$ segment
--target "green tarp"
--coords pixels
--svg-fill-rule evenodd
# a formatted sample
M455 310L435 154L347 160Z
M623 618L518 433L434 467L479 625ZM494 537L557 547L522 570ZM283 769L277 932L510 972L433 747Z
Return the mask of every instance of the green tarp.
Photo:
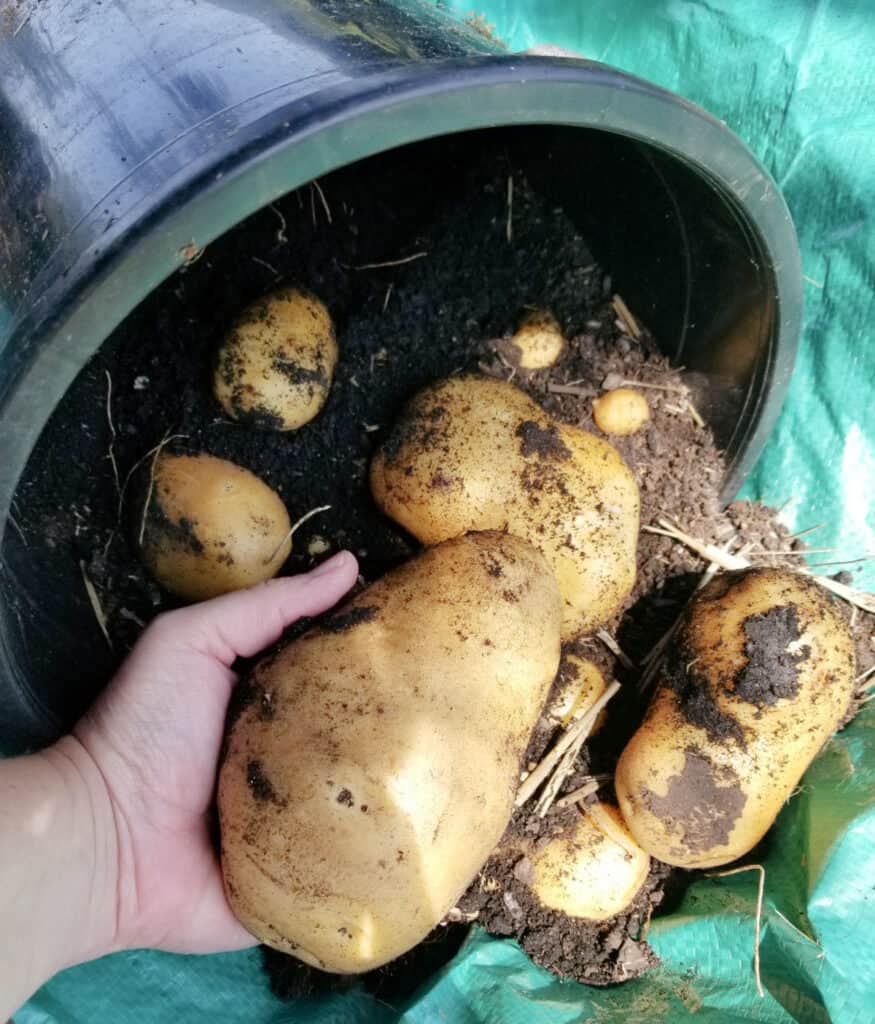
M508 0L475 6L514 51L549 42L633 72L693 100L727 122L765 162L786 196L799 233L805 274L807 311L798 367L778 426L744 493L782 507L784 520L796 530L824 523L815 546L838 549L822 561L875 554L875 412L875 347L869 336L875 313L875 160L875 9L871 0L759 0L612 0L611 4L568 0ZM757 994L752 963L758 871L694 882L673 914L654 920L649 936L664 966L618 989L598 990L560 981L531 965L515 944L475 932L456 959L411 1000L402 1018L407 1024L565 1024L569 1022L785 1022L861 1024L875 1020L875 706L828 745L779 819L765 867L765 908L759 945L764 996ZM278 1024L374 1024L399 1017L366 997L344 995L288 1006L270 996L257 951L200 958L141 952L118 955L65 972L45 987L16 1017L18 1024L90 1024L95 1021ZM863 562L854 576L858 585L875 589L875 569ZM467 16L473 5L454 1L454 9Z

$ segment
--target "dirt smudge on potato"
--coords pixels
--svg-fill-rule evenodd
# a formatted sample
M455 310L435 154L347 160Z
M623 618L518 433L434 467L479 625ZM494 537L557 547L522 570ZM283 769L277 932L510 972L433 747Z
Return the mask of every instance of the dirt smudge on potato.
M418 451L429 451L443 432L442 422L447 414L446 408L438 405L427 409L420 408L415 402L403 411L383 445L382 449L387 462L391 463L397 460L403 452L415 456Z
M355 803L354 797L350 790L346 788L342 788L336 798L337 803L341 804L347 807L353 807Z
M363 623L374 621L379 611L378 606L361 606L344 612L340 612L332 616L318 627L322 631L337 634L346 632Z
M283 376L292 388L297 388L306 395L307 399L312 400L318 395L326 395L331 384L331 376L320 358L314 368L303 366L281 352L274 353L271 364L272 369Z
M545 428L531 420L526 420L519 424L515 435L520 438L520 452L525 457L538 456L542 458L563 461L571 458L571 451L560 437L559 432L555 424L550 424Z
M261 802L270 802L281 806L285 803L278 794L264 772L264 768L261 761L256 759L251 759L247 762L246 773L247 784L255 799Z
M749 616L744 622L746 666L739 671L734 681L734 694L743 700L758 706L773 706L779 699L795 697L800 687L799 666L811 656L810 646L802 646L795 650L790 649L800 640L801 634L796 608L791 605L776 606L764 613Z
M482 559L488 575L494 579L499 579L504 575L504 571L500 562L488 552L484 552Z
M643 786L641 795L646 807L655 815L673 825L683 833L682 841L687 850L694 853L725 845L747 802L747 797L735 772L727 768L718 768L701 752L688 748L685 753L685 763L682 771L669 779L667 793L662 796Z
M205 548L196 531L198 525L197 521L184 516L175 519L168 511L174 500L173 490L169 485L161 484L153 488L145 518L144 540L141 547L147 549L151 546L164 550L176 550L198 555L203 554ZM142 529L140 511L143 507L144 498L134 503L138 510L134 525L135 532ZM138 489L145 489L147 485L145 479L138 483Z
M284 427L283 418L265 406L260 404L252 407L245 407L240 396L235 393L232 397L231 402L234 413L234 420L245 427L261 430L283 431Z
M674 691L679 711L690 724L705 730L709 739L715 742L736 741L743 749L746 744L743 730L735 718L720 708L711 689L711 685L706 675L695 671L694 657L682 640L675 649L669 653L662 675L662 684Z
M223 761L229 748L234 727L238 720L250 708L260 721L269 721L275 716L276 708L272 694L264 690L251 673L244 677L233 690L227 711L226 726L221 749L221 757Z
M272 368L285 377L289 383L295 386L306 385L316 385L322 390L326 390L329 385L328 375L324 365L321 361L313 368L303 366L283 354L275 354L272 360Z

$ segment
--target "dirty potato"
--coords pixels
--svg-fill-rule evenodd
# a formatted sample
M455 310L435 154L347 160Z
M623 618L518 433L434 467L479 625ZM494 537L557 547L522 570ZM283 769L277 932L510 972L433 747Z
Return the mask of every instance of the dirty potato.
M542 551L556 574L563 600L563 639L572 639L615 614L634 584L639 512L638 488L630 471L612 445L578 428L557 423L520 390L502 380L462 375L425 388L409 403L371 464L371 489L379 508L427 545L473 530L504 529L527 539Z
M547 708L545 714L552 722L565 728L574 720L580 718L589 711L604 693L607 687L600 669L592 662L570 652L562 656L557 677L557 693ZM603 723L605 715L603 711L590 731L590 735L594 735Z
M315 417L327 399L338 355L333 323L326 307L318 298L296 287L282 287L251 304L237 319L218 349L213 379L214 394L228 416L247 425L284 431L295 430Z
M430 549L377 582L281 652L262 661L241 695L241 711L230 728L219 784L223 868L229 902L242 923L262 941L329 972L356 973L374 968L409 950L440 922L481 868L508 824L518 780L519 763L558 665L561 604L555 581L543 557L524 540L497 532L470 534Z
M651 859L630 834L617 808L597 802L584 810L578 821L571 830L535 846L528 855L532 868L531 890L542 905L571 917L602 922L621 913L633 902L647 877Z
M155 460L145 498L145 509L134 525L142 561L155 580L167 590L189 601L198 601L264 581L277 573L291 551L290 524L285 504L271 488L251 472L231 462L202 453L191 455L161 453Z
M837 728L848 707L853 688L854 648L847 626L824 591L808 577L787 570L763 569L722 574L693 598L645 720L626 747L616 769L616 791L622 813L635 839L655 858L687 869L724 865L748 852L767 831L815 755Z
M504 338L498 345L498 351L511 366L527 371L534 371L551 367L559 358L567 345L559 323L550 312L542 310L529 310L520 320L518 327L512 336Z

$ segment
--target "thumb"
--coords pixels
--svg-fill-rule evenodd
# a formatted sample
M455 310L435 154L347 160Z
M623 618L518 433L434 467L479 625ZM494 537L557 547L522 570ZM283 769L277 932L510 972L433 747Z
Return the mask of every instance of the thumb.
M163 644L186 648L206 655L230 667L238 656L250 657L275 642L287 626L302 617L316 615L333 606L350 588L357 578L358 566L355 558L349 551L342 551L307 574L276 579L169 613L156 620Z

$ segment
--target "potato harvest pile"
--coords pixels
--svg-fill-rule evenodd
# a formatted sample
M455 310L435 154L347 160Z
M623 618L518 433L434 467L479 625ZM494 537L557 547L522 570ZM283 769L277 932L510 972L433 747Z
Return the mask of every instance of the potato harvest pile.
M546 708L566 645L580 644L620 611L635 582L640 500L635 477L607 438L644 429L650 410L643 392L625 386L607 390L591 403L600 436L556 420L512 383L480 373L439 380L411 397L370 462L370 484L375 504L423 545L422 550L256 666L229 729L217 790L227 897L238 917L262 942L329 973L364 974L406 953L444 921L466 917L459 903L491 857L512 858L531 901L549 914L594 923L626 912L651 875L651 860L687 869L721 866L747 854L765 834L814 756L844 718L852 701L855 660L851 633L829 596L809 577L789 569L763 568L719 574L693 596L667 650L648 708L618 759L612 781L616 804L595 780L568 790L577 757L590 732L612 730L609 701L619 687L589 661L566 649L564 685ZM250 471L204 453L158 451L152 461L141 525L141 558L159 583L185 600L198 600L265 580L279 571L291 551L293 527L282 499ZM275 290L240 317L217 353L214 392L226 413L252 427L289 431L314 418L327 398L338 352L331 319L322 301L296 287ZM522 372L551 366L566 344L551 314L530 315L504 346ZM561 828L546 836L506 835L515 809L531 799L541 819L556 806L568 809ZM542 760L528 769L523 759L544 713L554 718L554 734ZM511 914L525 914L520 903L505 899Z
M874 660L872 620L845 579L807 574L802 545L761 505L717 502L724 467L686 379L667 361L595 263L568 217L514 173L513 241L507 235L506 176L460 158L454 190L433 198L414 186L428 170L427 152L419 171L386 162L369 177L352 168L322 181L325 202L303 189L262 212L163 285L72 387L67 421L90 425L72 434L61 420L48 430L27 493L58 492L72 459L67 438L94 436L97 456L81 456L82 473L103 474L105 497L90 491L63 544L52 544L71 517L46 501L21 527L46 539L47 575L70 544L75 584L90 579L115 656L120 657L156 612L314 567L342 547L358 556L361 578L349 598L323 617L291 627L280 644L245 667L230 712L217 789L222 864L229 905L247 929L273 951L264 955L277 990L353 984L376 990L389 979L423 977L450 957L472 925L517 941L533 960L558 975L600 986L638 976L657 962L646 940L648 922L694 872L761 860L775 819L824 743L856 712L862 676Z

